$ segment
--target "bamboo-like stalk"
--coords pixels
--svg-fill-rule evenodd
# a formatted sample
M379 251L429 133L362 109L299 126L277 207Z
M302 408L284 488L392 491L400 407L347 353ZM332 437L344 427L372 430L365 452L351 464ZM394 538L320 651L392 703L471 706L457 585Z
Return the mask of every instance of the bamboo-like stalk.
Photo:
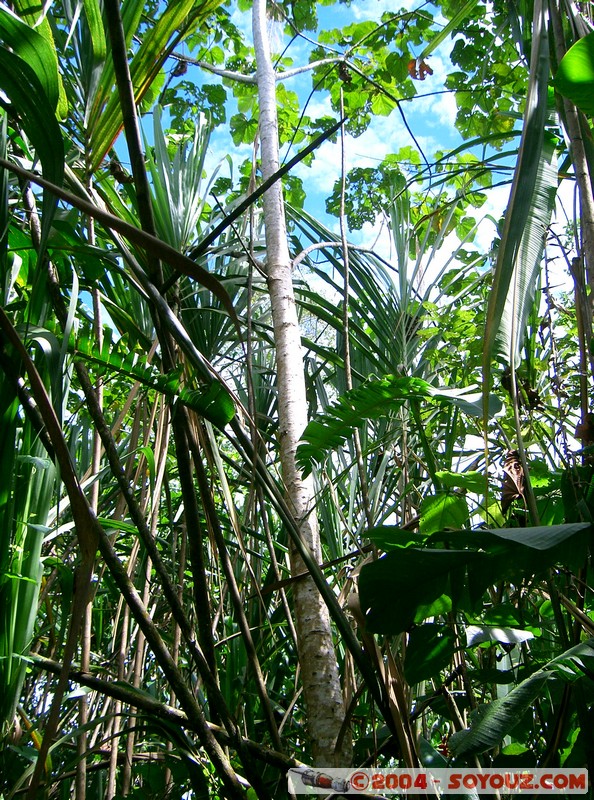
M121 727L121 719L120 715L123 707L122 700L118 697L114 704L114 718L112 728L113 743L110 751L105 800L114 800L117 793L118 744ZM130 608L125 604L117 652L117 678L119 682L124 682L126 659L130 649L128 639L130 624Z
M346 230L347 222L345 210L346 177L345 128L343 120L340 131L341 165L340 217L339 218L344 277L343 292L343 326L345 387L348 392L353 388L352 366L351 361L350 320L350 276L349 249ZM367 479L363 457L359 429L354 429L353 440L357 467L365 516L368 526L372 528L373 520L371 512ZM344 94L341 86L340 99L340 115L344 121Z
M155 231L148 181L142 152L132 84L128 68L126 44L118 4L113 0L107 0L106 9L119 96L123 114L125 135L129 150L138 198L140 220L143 229L154 237ZM173 418L173 428L184 507L188 527L196 534L199 530L199 517L188 455L188 449L191 436L186 416L180 408ZM202 543L192 536L190 540L198 618L201 627L207 658L213 649L208 590L203 562ZM161 345L161 354L164 370L169 371L175 367L175 346L169 332L162 327L159 315L155 312L154 319ZM248 778L263 799L267 794L259 774L253 770L250 761L244 758L243 763ZM162 283L162 269L157 257L149 253L148 258L150 280L160 287ZM229 768L217 754L216 763L223 773L222 777L226 782L230 779ZM211 677L216 681L216 663L211 656L210 671Z
M36 401L42 414L60 464L61 474L69 494L78 534L82 541L80 545L84 557L83 570L79 572L82 578L88 575L89 559L95 552L93 545L98 542L103 557L117 585L127 601L158 662L182 701L183 705L199 725L202 743L219 772L230 798L243 798L243 791L227 758L208 727L202 710L187 687L148 612L127 575L123 566L109 539L94 516L72 470L69 453L61 430L39 376L4 312L0 309L0 328L19 351L23 359ZM48 728L54 731L57 724L56 698L61 698L67 681L73 653L73 647L78 637L81 619L73 614L63 665L53 703ZM49 744L49 737L41 751L28 793L31 798L35 798Z
M132 781L132 770L136 732L136 715L132 712L128 718L128 730L125 747L125 755L121 779L121 794L124 798L130 793ZM140 689L142 685L142 681L146 668L146 640L140 628L137 633L132 682L133 688ZM150 574L151 566L150 559L147 559L141 576L142 582L142 603L147 608L150 601ZM155 606L149 613L151 620L154 620Z
M201 458L201 454L197 443L194 438L190 445L204 509L210 529L213 533L237 621L241 631L249 662L256 681L256 685L274 747L281 752L283 747L279 734L272 707L266 688L264 677L257 654L250 628L243 606L243 602L236 582L233 568L226 545L215 505Z
M179 555L177 551L177 542L175 534L172 540L172 564L175 565L177 560L177 575L178 597L181 605L183 598L183 585L187 559L187 535L184 527L180 532ZM172 657L177 665L180 653L180 647L182 639L180 627L174 620L173 634ZM173 788L173 777L170 769L167 767L164 778L165 785L169 788ZM174 708L176 698L174 690L171 690L169 697L169 705ZM167 744L167 752L173 752L173 743L168 741Z
M88 720L89 698L84 693L79 700L79 720L80 734L77 740L77 751L79 759L76 770L75 793L77 800L85 800L86 796L87 774L87 762L86 758L87 738L86 727ZM97 478L91 487L89 501L92 512L97 515L99 499L99 474L101 463L101 439L95 430L93 434L92 446L91 473ZM91 630L92 614L92 598L89 598L83 622L81 638L81 651L80 661L82 671L90 671ZM98 348L103 346L102 312L99 292L96 288L92 291L93 313L93 326ZM96 242L94 220L88 219L88 233L89 241L93 246ZM99 407L103 407L103 387L100 380L96 386L97 400Z
M22 381L20 360L7 352L2 354L1 403L0 468L5 480L0 496L0 653L0 676L3 689L0 701L0 734L11 728L26 670L23 658L27 653L32 639L42 573L41 551L43 539L43 526L47 523L51 504L55 472L53 463L48 462L46 468L34 470L26 461L47 455L44 447L48 442L39 413L29 417L21 425L18 412L19 398L29 402L31 398ZM43 325L47 312L47 300L42 282L38 281L34 286L22 318L32 325ZM41 243L41 225L34 195L30 187L25 186L22 193L32 241L37 249ZM60 414L58 397L63 390L62 375L51 375L48 360L39 353L34 357ZM1 278L7 288L12 287L8 274L2 274ZM0 266L7 267L5 261L0 253ZM5 188L7 201L8 184Z

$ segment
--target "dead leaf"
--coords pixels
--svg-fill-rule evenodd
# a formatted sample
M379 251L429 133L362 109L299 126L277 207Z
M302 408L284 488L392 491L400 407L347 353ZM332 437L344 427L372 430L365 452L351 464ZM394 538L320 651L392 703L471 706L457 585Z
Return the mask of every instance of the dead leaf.
M509 451L504 461L503 466L504 476L502 484L502 497L501 501L502 509L504 516L515 499L521 498L525 503L524 486L524 474L522 466L519 459L518 451Z

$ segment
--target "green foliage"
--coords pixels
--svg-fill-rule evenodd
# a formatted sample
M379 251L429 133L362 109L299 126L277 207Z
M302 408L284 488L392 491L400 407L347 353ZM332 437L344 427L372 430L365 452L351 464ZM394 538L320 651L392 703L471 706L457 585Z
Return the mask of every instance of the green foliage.
M493 290L487 310L484 351L484 379L487 387L489 383L488 365L495 347L506 363L517 364L526 328L528 315L533 306L545 241L545 234L550 224L557 188L557 174L554 162L554 141L545 129L549 115L548 105L549 45L546 30L546 15L543 9L537 23L533 45L531 78L529 83L525 122L509 205L497 257L493 280Z
M4 43L23 61L27 63L38 79L42 90L51 108L55 111L58 103L60 81L55 50L43 36L20 19L8 9L3 7L0 11L0 35Z
M170 111L172 129L178 131L186 129L193 130L193 123L200 113L207 111L215 127L227 122L227 113L226 109L227 95L226 89L222 86L217 84L206 84L200 87L187 80L182 80L174 87L165 88L160 99L161 104Z
M503 698L496 700L486 707L478 708L469 730L460 732L451 737L449 747L454 756L482 753L499 744L506 735L519 723L548 683L555 680L571 683L589 674L592 668L594 653L594 639L588 639L556 657L517 686Z
M80 743L87 760L86 796L137 796L230 796L224 764L251 786L239 796L285 797L288 765L313 761L306 730L312 710L303 706L291 610L294 584L288 552L296 524L279 479L276 371L260 204L229 216L260 181L258 157L248 157L259 135L254 56L241 14L252 6L124 1L121 7L129 66L146 142L133 177L121 131L124 118L102 3L48 5L42 20L32 0L0 10L0 157L32 168L72 192L59 204L45 191L39 241L37 195L7 169L0 170L0 279L2 310L36 365L42 383L33 383L4 327L0 344L0 715L0 795L17 794L38 755L77 595L74 573L80 558L74 497L88 497L105 536L93 579L90 624L64 703L44 780L54 793L72 797ZM311 420L297 452L302 470L314 473L324 559L305 561L330 609L352 705L348 712L356 763L405 766L403 743L425 766L461 763L525 767L547 763L594 768L591 525L594 515L592 384L586 285L573 246L585 237L570 208L567 231L549 233L558 183L576 171L551 100L553 86L589 113L591 34L570 49L552 82L548 57L554 50L530 5L445 2L338 22L343 9L297 0L275 11L281 153L288 159L328 131L335 142L341 101L349 134L360 137L379 116L401 115L416 135L412 111L419 95L448 89L455 96L460 145L422 154L413 144L347 171L344 198L338 155L327 210L338 217L343 199L351 232L384 222L392 248L376 254L362 232L346 258L342 237L315 219L308 171L283 175ZM492 370L491 355L513 354L519 390L515 408L506 371L488 383L488 412L484 420L480 369ZM513 173L515 189L502 221L482 216ZM159 241L147 252L140 209L148 198ZM118 218L87 218L75 203L83 195ZM39 411L50 398L57 429L40 424ZM95 756L107 741L118 752L111 765ZM62 439L68 452L56 481L55 454ZM211 167L209 147L223 157L224 174ZM147 199L137 176L143 166L149 177ZM294 53L317 66L302 74ZM283 29L300 47L284 50ZM568 36L583 21L563 20ZM134 226L126 242L117 221ZM208 742L218 736L224 759ZM504 516L501 495L512 496ZM491 224L492 248L482 233ZM316 165L311 151L301 167Z
M49 59L43 60L44 48L37 58L33 59L33 67L26 59L0 44L0 87L7 95L22 121L24 131L41 162L46 178L59 186L62 182L64 170L64 146L61 131L56 118L55 109L57 98L57 80L52 80L54 63ZM49 192L44 191L44 236L48 235L54 209L55 201ZM13 40L22 34L22 29L17 27ZM27 55L27 47L18 48ZM30 42L26 38L26 45L30 47Z
M471 530L441 531L433 532L426 538L424 547L413 547L396 527L391 531L390 542L391 551L380 559L362 567L359 580L359 591L367 628L371 631L392 634L400 633L430 617L452 611L476 612L490 586L504 580L514 583L542 573L556 563L566 563L571 569L582 562L586 553L588 525L577 523L529 529ZM387 530L383 529L382 537L387 539ZM571 538L571 553L567 549Z
M256 136L258 122L255 117L246 117L242 112L233 116L230 121L230 130L233 142L237 146L243 143L252 143Z
M310 473L314 463L321 463L329 451L341 445L353 430L361 425L363 421L387 415L401 407L403 401L432 400L436 402L450 403L459 407L467 413L476 416L481 416L481 409L478 400L479 395L471 391L458 391L446 388L437 388L420 379L390 375L378 380L370 380L361 386L348 392L339 398L336 404L317 419L309 423L302 436L303 443L298 446L297 459L305 474ZM494 414L498 407L498 401L494 398L489 412Z
M128 350L124 341L113 344L108 335L104 338L103 347L99 350L91 338L82 336L77 339L74 349L75 356L93 362L113 374L128 376L145 386L163 394L172 402L179 402L195 411L221 429L232 420L235 414L234 404L228 392L221 383L214 381L206 388L199 390L190 389L184 382L181 368L165 375L146 364L138 352Z
M461 494L446 492L440 492L435 495L429 495L424 498L419 508L419 532L426 535L450 528L455 529L463 528L468 522L469 510L465 499Z
M366 222L375 223L379 209L388 207L405 188L406 181L401 171L399 155L388 157L378 168L366 167L356 167L348 172L344 202L345 210L351 230L360 230ZM336 183L332 195L326 200L326 211L339 217L341 190L341 185Z
M4 736L11 728L26 674L28 655L34 633L38 597L43 571L41 556L45 536L50 531L51 511L56 485L56 470L29 419L21 419L15 383L19 360L6 344L3 348L3 371L0 381L0 413L2 421L0 441L0 464L6 477L0 496L0 681L0 735ZM36 366L53 400L56 413L61 419L61 399L67 380L62 383L62 360L58 341L46 331L29 324L26 344L35 354ZM38 305L33 297L24 317Z
M481 4L476 4L461 27L463 34L455 40L450 56L452 63L461 69L450 72L446 80L446 87L456 93L457 111L456 127L467 138L490 135L494 133L511 134L514 128L513 112L517 111L526 95L526 71L523 67L525 54L522 50L523 42L518 49L514 36L498 37L498 31L510 25L512 13L503 3L496 3L488 19ZM449 12L452 16L460 10L457 5Z
M574 44L569 49L559 64L554 82L555 88L563 95L571 100L580 110L589 115L594 115L594 103L592 99L594 86L594 34L590 33L582 38Z
M422 626L413 628L408 639L404 668L404 675L407 681L411 686L422 681L430 679L436 674L447 668L453 656L455 647L455 635L451 630L442 625L429 623Z
M427 244L433 244L440 236L455 232L461 240L471 240L475 221L467 212L482 206L486 199L483 189L491 185L490 171L474 154L457 151L450 153L438 153L435 169L437 177L432 180L432 191L411 191L410 187L418 184L424 173L419 152L407 146L395 154L388 155L377 167L355 167L347 173L344 203L350 230L360 230L365 223L374 223L398 203L406 199L417 239L427 238ZM326 211L338 217L340 212L341 182L336 181L332 195L326 200ZM447 189L438 192L438 187L446 185Z

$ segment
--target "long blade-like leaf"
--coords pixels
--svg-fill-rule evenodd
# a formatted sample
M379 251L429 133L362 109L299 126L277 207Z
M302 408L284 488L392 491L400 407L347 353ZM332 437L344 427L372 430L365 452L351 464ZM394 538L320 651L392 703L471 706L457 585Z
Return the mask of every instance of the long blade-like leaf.
M28 64L35 73L44 91L50 105L54 111L58 103L59 91L59 79L55 52L45 38L5 7L0 4L0 39Z
M53 184L61 185L64 172L64 145L61 132L51 103L33 68L20 56L0 45L0 87L10 99L17 110L22 121L23 128L41 162L45 178ZM47 236L55 202L50 191L45 186L43 206L43 235Z
M535 268L534 261L542 251L543 233L550 218L548 190L544 184L550 182L550 175L543 162L543 151L548 110L549 52L545 10L542 0L536 0L534 12L534 25L529 84L524 117L524 126L509 204L506 211L504 228L493 279L493 286L487 311L483 353L483 370L485 393L489 389L491 359L507 306L512 315L505 318L505 327L511 333L512 346L521 340L522 334L521 326L525 318L531 279ZM535 196L540 176L543 183L541 190ZM523 261L522 256L530 256L532 262Z
M512 278L497 330L495 341L495 350L508 362L518 360L529 314L534 302L547 229L554 209L557 185L557 174L555 154L555 144L550 136L546 135L542 145L532 197L532 202L515 258Z
M190 20L195 24L206 19L220 4L220 0L207 0L199 4L198 11L194 0L177 0L168 4L164 12L153 27L146 32L140 47L133 57L130 66L130 75L134 89L134 94L137 104L141 101L157 76L174 45L178 43ZM106 72L101 82L102 90L97 99L106 101L104 108L100 102L96 102L93 119L91 167L93 171L98 168L120 132L124 123L118 93L110 93L113 82L113 63L110 58L110 67ZM130 35L131 26L127 24L126 16L123 11L122 16L127 35ZM134 4L138 8L142 9L142 5Z
M561 680L567 683L573 682L586 673L590 674L594 668L594 639L588 639L552 660L547 665L530 676L503 698L495 701L484 708L480 716L470 730L460 732L452 736L448 743L449 750L454 756L482 753L496 746L522 718L542 691L546 683L551 680Z

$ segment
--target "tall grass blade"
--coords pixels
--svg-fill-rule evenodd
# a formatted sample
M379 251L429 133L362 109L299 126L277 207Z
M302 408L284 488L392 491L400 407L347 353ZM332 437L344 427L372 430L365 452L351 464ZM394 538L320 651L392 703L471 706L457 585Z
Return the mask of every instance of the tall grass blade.
M549 52L545 8L542 1L538 0L535 6L531 64L522 138L493 279L493 286L487 310L483 352L483 374L486 394L489 386L491 360L496 346L507 348L506 356L509 361L519 348L534 290L534 275L539 266L544 244L544 234L549 224L554 196L553 164L550 141L544 136L548 115Z

